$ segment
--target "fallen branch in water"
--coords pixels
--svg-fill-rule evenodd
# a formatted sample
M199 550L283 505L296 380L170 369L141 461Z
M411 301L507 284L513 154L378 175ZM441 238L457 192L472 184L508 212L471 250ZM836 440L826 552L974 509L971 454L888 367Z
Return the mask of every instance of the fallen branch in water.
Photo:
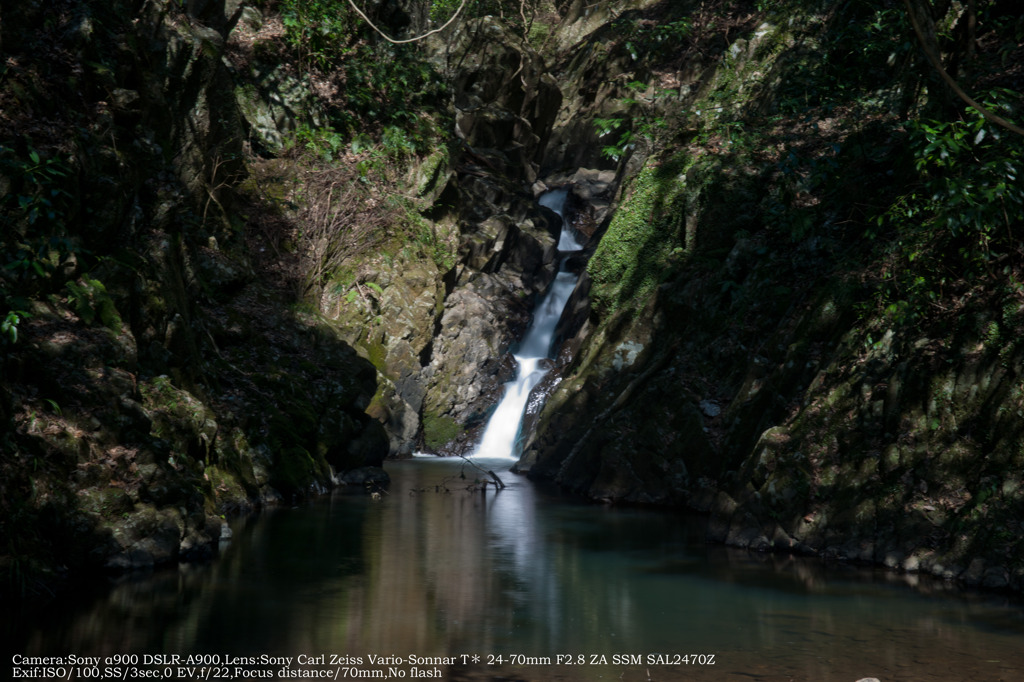
M506 486L500 478L491 470L485 469L461 455L458 456L491 479L489 480L478 478L464 487L467 492L475 492L477 491L486 492L488 485L494 485L496 491L506 488ZM457 476L450 476L446 477L438 484L434 484L434 492L449 494L453 491L448 484L457 478L465 481L466 477L464 471ZM428 488L411 488L408 493L411 495L428 492Z
M492 471L484 469L467 458L463 455L458 455L461 459L483 473L489 475L498 489L503 489L506 487L502 480Z

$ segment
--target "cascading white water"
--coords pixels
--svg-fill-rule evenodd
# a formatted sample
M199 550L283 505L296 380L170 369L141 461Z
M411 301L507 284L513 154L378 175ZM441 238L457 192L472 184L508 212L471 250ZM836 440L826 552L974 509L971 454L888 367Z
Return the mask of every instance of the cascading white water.
M564 308L578 280L578 275L560 269L548 292L534 311L532 322L514 357L518 365L517 378L506 385L504 395L487 425L480 443L473 456L493 458L516 459L518 455L516 447L524 411L531 392L548 371L541 366L541 361L549 357L555 330ZM555 211L561 218L568 193L568 189L558 189L547 192L539 198L539 203ZM559 252L579 251L582 247L571 228L564 221L558 244Z

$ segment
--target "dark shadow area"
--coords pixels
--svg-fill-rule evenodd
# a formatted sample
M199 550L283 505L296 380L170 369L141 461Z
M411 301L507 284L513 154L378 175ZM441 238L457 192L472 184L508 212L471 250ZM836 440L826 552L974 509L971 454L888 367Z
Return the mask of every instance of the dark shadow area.
M130 2L106 4L66 1L40 9L31 5L4 12L0 139L0 220L2 355L0 472L0 590L7 596L50 599L54 590L90 581L100 574L213 556L226 516L321 493L333 485L332 474L380 464L388 449L382 426L363 412L376 388L376 370L295 297L294 266L284 261L280 239L296 232L271 206L249 203L235 189L245 176L241 156L242 130L230 82L214 37L172 6L170 19ZM132 51L135 40L146 40L149 51Z

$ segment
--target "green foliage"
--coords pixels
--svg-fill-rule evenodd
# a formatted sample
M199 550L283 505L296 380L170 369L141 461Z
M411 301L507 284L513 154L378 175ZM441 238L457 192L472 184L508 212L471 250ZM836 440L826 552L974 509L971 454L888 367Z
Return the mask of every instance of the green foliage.
M381 145L384 155L393 159L400 159L414 155L417 150L417 146L407 132L400 127L394 125L390 125L385 127L381 136Z
M619 99L618 103L634 114L628 119L624 117L602 118L594 118L594 124L599 136L604 138L618 132L618 138L611 144L602 147L602 155L616 162L626 157L633 148L640 137L655 142L659 133L669 128L669 124L665 117L655 113L657 100L676 94L673 90L666 90L654 94L652 98L645 98L642 93L649 88L646 83L635 81L625 86L634 94Z
M901 3L879 3L872 0L854 0L839 4L827 20L826 30L815 47L801 52L788 51L784 58L788 67L777 91L779 109L786 113L798 113L817 106L830 106L854 100L872 100L908 87L897 75L916 49L913 34ZM763 3L771 15L771 20L781 23L790 21L795 13L807 13L807 0L792 0L791 2Z
M78 281L69 281L66 285L69 292L69 302L73 307L77 315L87 324L98 322L113 331L117 331L122 325L122 321L114 303L102 282L87 275L83 275Z
M80 252L68 238L62 236L72 196L64 189L71 172L65 161L55 157L45 159L31 147L26 157L17 157L11 149L0 146L0 187L6 186L0 201L0 221L4 226L0 234L0 334L0 346L13 346L18 342L22 325L30 315L23 308L28 307L28 299L51 290L57 270Z
M33 232L24 239L19 239L17 233L4 235L4 241L0 242L3 248L1 255L3 263L0 273L0 281L4 281L13 292L26 293L43 289L60 265L77 252L81 253L68 238Z
M353 50L352 43L358 27L358 19L348 8L345 0L282 0L279 7L287 41L297 52L301 60L309 66L322 70L330 69L347 54Z
M1009 228L1024 219L1024 183L1019 178L1024 150L1020 139L989 123L980 115L974 121L930 122L914 122L912 139L915 158L915 166L921 177L920 191L911 196L902 197L897 213L902 212L905 218L918 220L927 227L944 227L954 236L972 232L984 249L999 227Z
M295 144L315 156L325 161L333 161L345 144L343 136L330 127L313 128L305 124L301 124L295 132Z
M364 121L372 121L378 124L382 143L390 152L414 150L419 153L426 153L436 146L442 125L433 117L424 112L438 109L435 105L442 101L446 88L443 78L424 60L420 59L414 46L378 42L361 44L359 50L338 67L345 71L346 82L344 110L335 113L335 118L341 126L359 133Z
M38 151L30 148L26 157L18 156L9 148L0 146L0 188L5 189L0 198L0 221L5 225L0 235L0 281L11 294L29 294L44 289L58 267L78 251L70 240L64 236L67 215L70 210L72 196L65 188L72 169L58 157L43 158Z
M490 16L500 17L514 32L522 34L525 18L527 31L532 29L534 16L542 3L538 0L465 0L465 5L460 14L460 20ZM430 18L435 25L440 25L449 20L462 3L462 0L430 0Z
M1024 184L1019 180L1024 154L1024 141L976 115L972 121L915 121L910 124L909 144L918 176L910 191L899 196L888 210L874 218L877 228L892 227L902 233L920 231L932 233L942 229L951 237L968 237L967 249L988 251L1001 228L1011 240L1012 225L1024 222Z
M632 140L632 131L624 130L619 136L614 144L608 145L602 147L602 155L615 161L619 161L626 153ZM622 129L626 122L625 118L618 117L614 118L595 118L593 123L600 138L604 138Z
M11 191L6 192L0 202L0 214L13 224L36 228L47 227L62 221L71 196L65 189L66 179L70 174L70 168L64 161L55 157L43 159L37 150L29 149L27 158L18 158L11 149L0 145L0 173L13 181Z
M912 161L912 178L900 195L874 218L868 236L890 235L889 271L879 290L876 303L892 321L911 323L920 318L928 307L937 304L953 286L993 275L999 258L1011 252L1019 252L1019 231L1024 222L1024 185L1019 178L1024 160L1024 140L990 123L970 109L971 117L947 121L916 121L909 124L908 148ZM991 93L986 106L1009 115L1015 93L1001 91Z
M51 399L43 399L50 407L54 414L58 416L62 416L62 411L59 405L55 400Z
M433 22L445 22L452 16L459 7L463 0L432 0L430 4L430 17ZM468 9L472 14L472 7L477 4L476 0L466 0L466 4L470 7L464 8L464 12Z
M332 126L317 130L299 130L297 142L327 160L335 159L347 140L358 147L367 146L360 136L380 139L386 154L393 156L414 152L425 153L436 145L442 125L424 112L438 109L432 105L443 100L446 85L439 73L425 60L421 58L416 44L396 45L382 40L351 9L345 0L282 0L279 7L284 24L286 41L306 67L342 81L341 98L330 111Z
M692 22L688 17L670 18L658 22L640 21L630 16L615 21L612 25L624 48L634 61L647 63L670 56L679 50L683 41L688 37L692 29Z
M26 311L8 311L4 319L0 324L0 341L12 345L16 344L18 340L18 333L20 323L30 316Z

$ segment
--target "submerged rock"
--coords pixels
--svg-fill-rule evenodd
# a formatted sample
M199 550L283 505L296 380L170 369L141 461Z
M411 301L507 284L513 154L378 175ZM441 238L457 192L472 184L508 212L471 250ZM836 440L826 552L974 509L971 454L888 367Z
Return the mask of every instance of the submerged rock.
M390 482L390 477L385 470L379 467L361 467L344 473L342 479L347 485L363 487L368 490L386 487Z

